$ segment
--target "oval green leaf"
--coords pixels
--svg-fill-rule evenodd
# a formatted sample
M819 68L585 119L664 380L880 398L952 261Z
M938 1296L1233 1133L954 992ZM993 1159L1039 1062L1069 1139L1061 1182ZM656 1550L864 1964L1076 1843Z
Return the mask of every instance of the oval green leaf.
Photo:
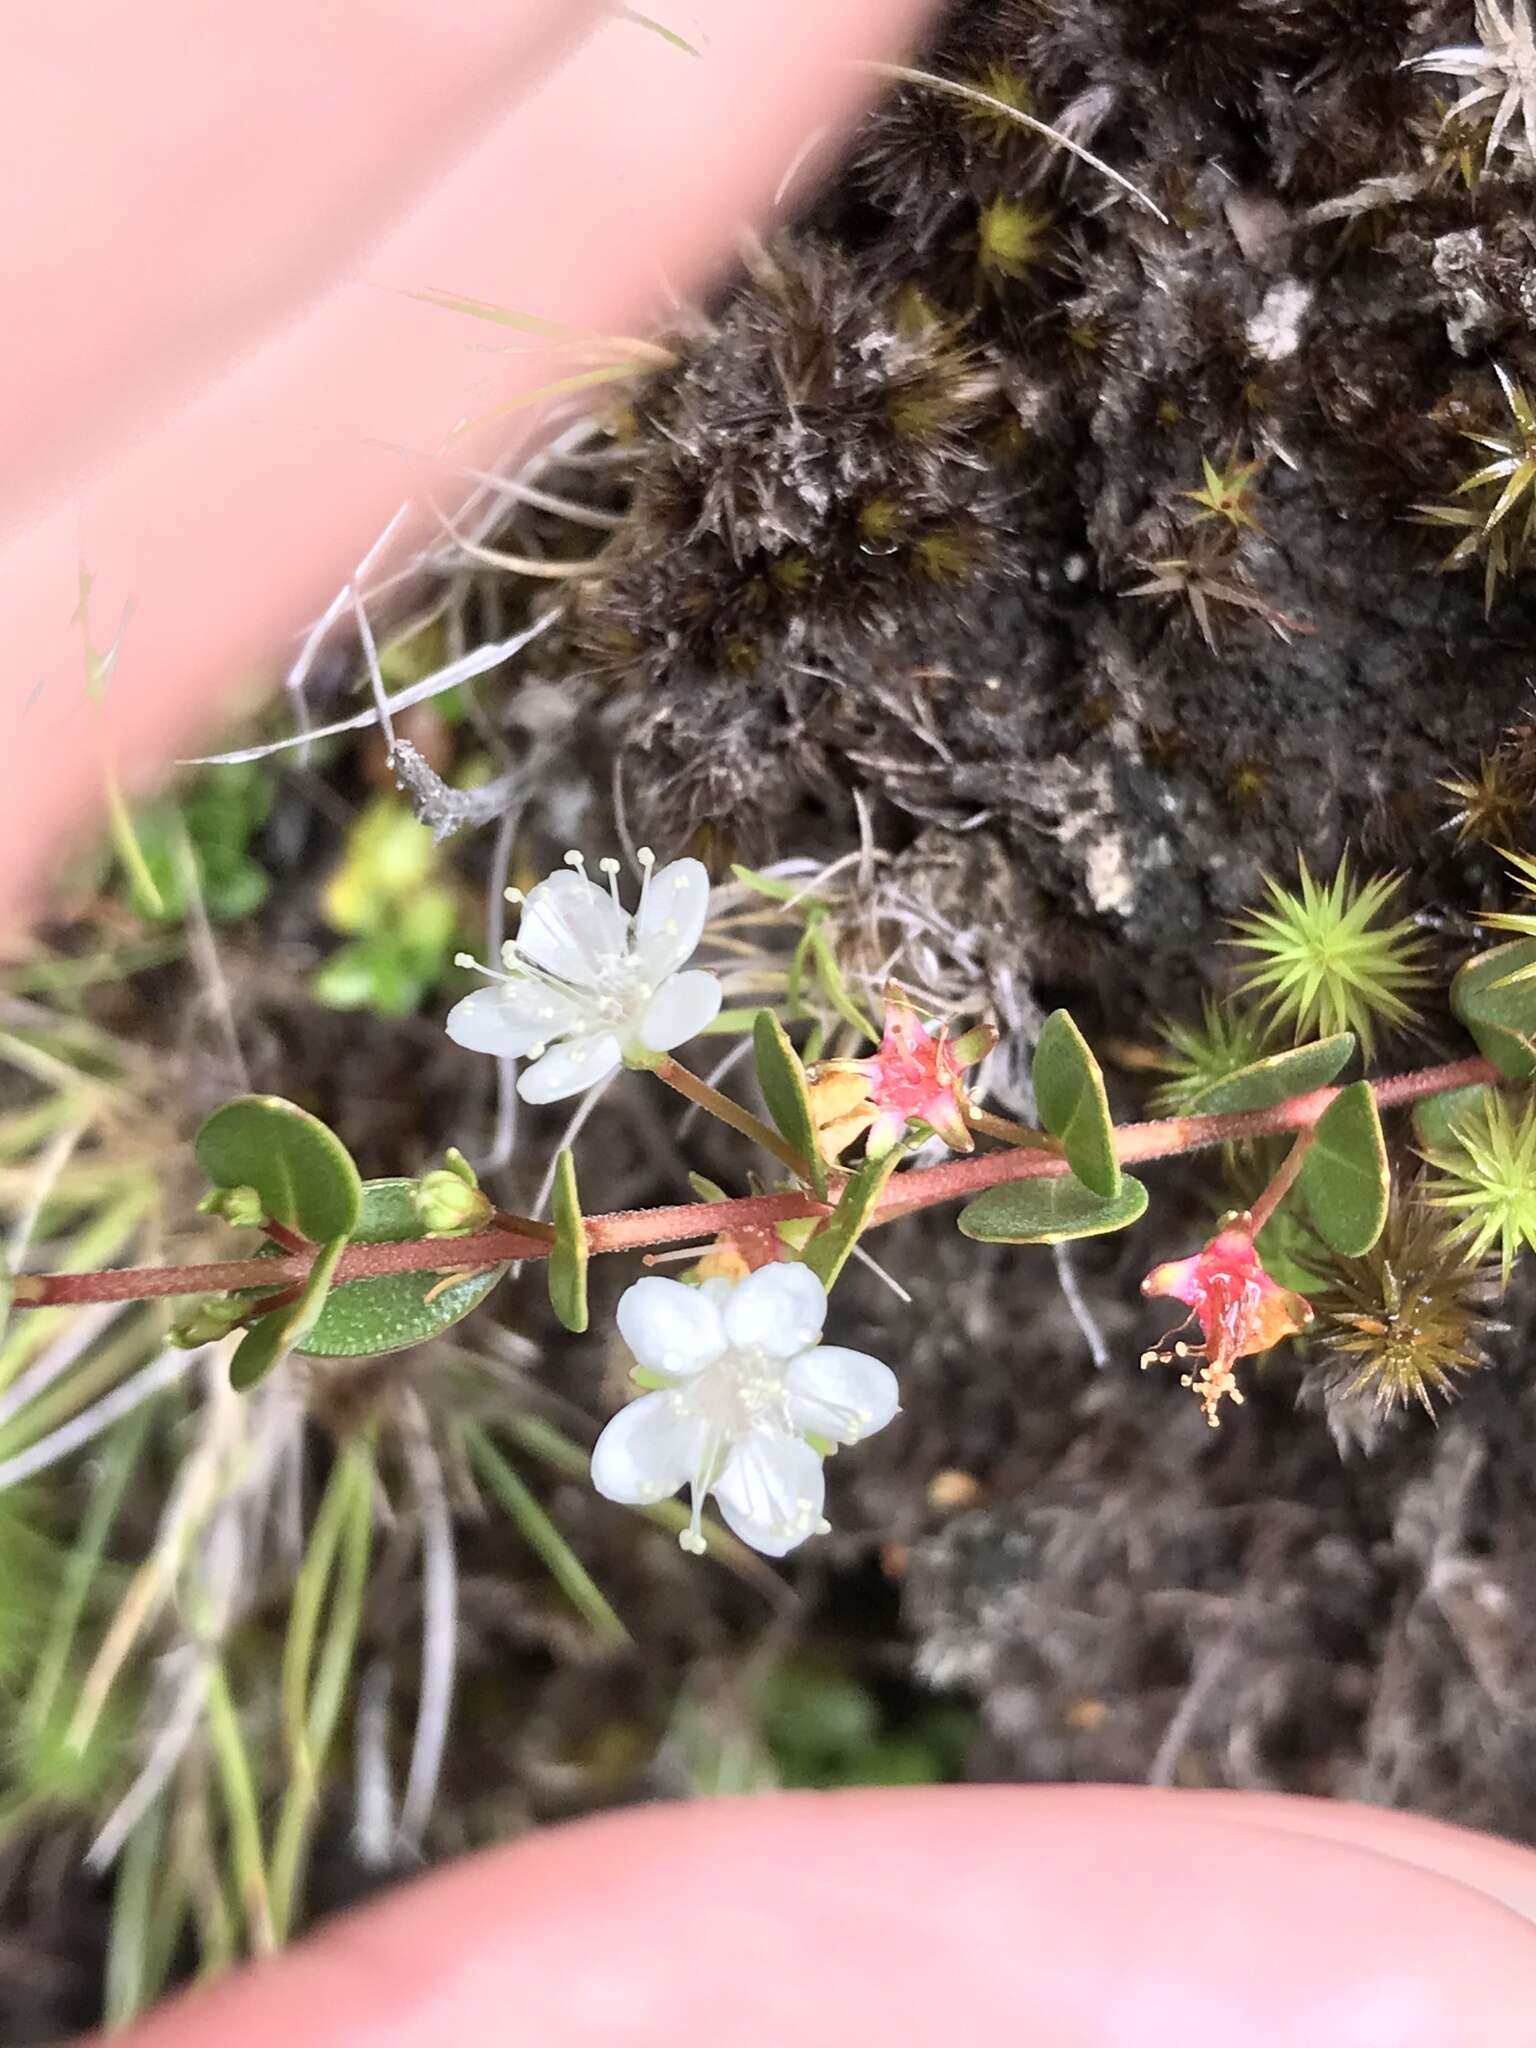
M194 1143L200 1167L216 1188L253 1187L260 1196L267 1216L319 1243L346 1237L356 1229L362 1210L362 1182L356 1166L342 1141L317 1118L285 1099L273 1096L245 1096L226 1103L203 1123Z
M1508 1078L1522 1080L1536 1076L1536 940L1524 939L1500 945L1464 963L1451 985L1451 1005L1486 1057Z
M897 1145L875 1159L866 1159L850 1177L830 1218L809 1241L803 1256L804 1261L830 1291L862 1233L872 1219L881 1191L904 1155L905 1146Z
M1345 1257L1360 1257L1376 1243L1386 1219L1391 1190L1391 1174L1374 1093L1366 1081L1358 1081L1344 1088L1321 1116L1300 1166L1299 1184L1315 1227L1334 1251Z
M1334 1081L1355 1051L1356 1041L1353 1032L1344 1031L1303 1046L1269 1055L1210 1083L1185 1105L1189 1114L1224 1114L1266 1109Z
M779 1019L768 1009L759 1010L753 1024L754 1059L759 1083L767 1109L778 1131L806 1164L808 1181L819 1199L826 1195L826 1172L816 1141L807 1082L803 1066Z
M1481 1122L1492 1092L1488 1084L1478 1084L1423 1098L1413 1107L1412 1120L1416 1138L1421 1149L1427 1152L1451 1152L1458 1145L1461 1128Z
M578 1193L573 1155L567 1148L557 1155L552 1208L556 1237L547 1262L548 1291L552 1307L564 1328L575 1333L584 1333L588 1326L587 1269L589 1250Z
M257 1321L248 1328L233 1356L230 1367L230 1383L237 1392L248 1392L261 1382L291 1352L292 1344L284 1329L285 1317L280 1313L274 1313Z
M369 1357L389 1353L432 1338L458 1322L484 1299L505 1268L499 1266L452 1278L442 1272L405 1273L347 1283L332 1290L316 1323L296 1347L305 1355L327 1358ZM412 1200L413 1180L392 1177L362 1184L362 1212L351 1242L363 1244L415 1241L424 1235ZM451 1254L452 1237L437 1240Z
M283 1309L273 1311L249 1327L230 1363L231 1386L238 1392L248 1392L280 1364L324 1315L337 1265L348 1241L339 1237L326 1244L316 1254L300 1297Z
M959 1217L959 1228L965 1236L983 1242L1050 1244L1118 1231L1137 1221L1146 1210L1148 1198L1144 1185L1131 1176L1122 1174L1118 1194L1107 1198L1093 1192L1074 1177L1058 1176L1010 1183L990 1189L968 1204Z
M1044 1127L1060 1140L1067 1159L1078 1179L1096 1195L1109 1200L1118 1194L1122 1176L1115 1150L1114 1133L1101 1069L1067 1010L1058 1009L1046 1019L1036 1047L1031 1075L1037 1106Z

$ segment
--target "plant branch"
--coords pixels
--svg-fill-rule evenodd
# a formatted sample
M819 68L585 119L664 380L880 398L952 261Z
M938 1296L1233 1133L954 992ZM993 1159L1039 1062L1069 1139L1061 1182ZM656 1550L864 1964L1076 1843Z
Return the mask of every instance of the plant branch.
M155 1267L101 1272L18 1276L14 1284L16 1307L63 1305L302 1285L308 1275L309 1259L292 1256L181 1267ZM827 1213L827 1206L805 1194L794 1192L598 1215L585 1222L591 1252L617 1252L688 1241ZM1177 1118L1120 1127L1115 1134L1117 1156L1125 1165L1288 1132L1311 1130L1341 1090L1330 1086L1264 1110ZM338 1264L334 1284L406 1273L481 1271L503 1263L547 1257L547 1242L497 1227L456 1237L349 1246ZM1011 1148L893 1175L877 1202L875 1221L882 1223L1013 1180L1067 1175L1066 1159L1034 1149ZM1503 1077L1483 1058L1472 1058L1385 1079L1373 1085L1377 1104L1386 1109L1466 1086L1499 1083Z
M1255 1238L1266 1225L1294 1185L1315 1135L1315 1125L1300 1133L1276 1172L1249 1211L1249 1227Z
M807 1163L783 1138L762 1120L668 1056L663 1055L650 1071L660 1080L693 1103L765 1149L799 1177L805 1176Z
M965 1120L972 1131L995 1138L1008 1145L1023 1149L1060 1153L1059 1142L1042 1130L1032 1129L1006 1117L972 1106L966 1111Z

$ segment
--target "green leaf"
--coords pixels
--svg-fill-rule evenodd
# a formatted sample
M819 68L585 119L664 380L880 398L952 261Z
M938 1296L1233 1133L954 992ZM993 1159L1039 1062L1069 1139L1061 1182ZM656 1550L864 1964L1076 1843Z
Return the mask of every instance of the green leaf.
M822 926L819 912L808 920L806 931L821 987L829 1002L840 1017L872 1042L878 1044L881 1035L854 1002L847 989L845 980Z
M1122 1176L1115 1150L1113 1129L1101 1070L1073 1020L1063 1008L1048 1016L1036 1046L1032 1074L1037 1107L1046 1130L1059 1139L1075 1175L1096 1195L1111 1200L1119 1191Z
M452 1278L443 1272L403 1273L350 1282L332 1290L315 1325L297 1347L304 1355L329 1358L371 1357L399 1350L434 1337L458 1322L484 1299L505 1268L498 1267ZM368 1181L362 1188L362 1214L350 1241L361 1244L417 1241L425 1235L414 1202L414 1181L403 1177ZM446 1253L451 1255L453 1239L441 1238Z
M598 1641L611 1648L633 1647L632 1637L566 1539L525 1482L479 1423L466 1417L461 1426L466 1447L489 1491L493 1494L574 1607L588 1623Z
M1522 1080L1536 1076L1536 978L1512 981L1508 979L1536 967L1536 939L1522 939L1498 946L1464 963L1451 984L1451 1006L1485 1055L1507 1078Z
M1317 1270L1325 1261L1325 1248L1300 1203L1281 1202L1257 1233L1254 1242L1265 1271L1278 1285L1305 1297L1317 1294L1325 1286Z
M3 1258L0 1258L0 1336L3 1336L9 1319L14 1297L14 1282L12 1273Z
M904 1154L905 1146L897 1145L877 1159L866 1159L848 1180L830 1218L810 1240L802 1259L830 1291L865 1227L871 1219L880 1194Z
M557 1156L553 1195L553 1220L557 1235L547 1263L548 1296L559 1320L566 1329L579 1334L588 1328L587 1268L589 1251L579 1198L572 1151L564 1149Z
M768 1110L781 1135L805 1162L808 1180L818 1199L826 1195L826 1172L816 1142L805 1071L779 1019L770 1010L759 1010L753 1026L754 1059L759 1083Z
M318 1119L288 1101L274 1096L245 1096L225 1104L204 1122L195 1139L196 1156L205 1174L217 1188L255 1187L268 1217L320 1243L349 1236L357 1225L362 1205L362 1181L343 1142Z
M963 1235L985 1242L1052 1244L1082 1237L1113 1233L1139 1220L1149 1201L1144 1185L1131 1176L1122 1174L1117 1195L1106 1198L1094 1193L1074 1177L1064 1176L1017 1181L990 1189L968 1204L959 1217L959 1227Z
M230 1377L232 1388L241 1392L252 1390L292 1350L292 1341L285 1332L283 1315L275 1313L252 1324L238 1346L231 1362Z
M1188 1114L1220 1114L1263 1110L1332 1082L1354 1053L1357 1042L1353 1033L1345 1030L1315 1042L1259 1059L1187 1096L1184 1107Z
M1460 1130L1468 1124L1481 1125L1492 1090L1484 1083L1423 1098L1413 1107L1412 1120L1416 1138L1421 1149L1428 1152L1454 1150L1458 1144Z
M802 881L774 878L739 863L732 863L732 872L736 879L755 892L770 900L785 903L793 899L812 900Z
M230 1377L232 1387L239 1392L250 1391L284 1359L317 1324L323 1314L337 1267L348 1239L336 1238L319 1248L300 1298L285 1308L273 1311L251 1325L231 1360Z
M698 1036L744 1036L752 1030L758 1012L756 1008L735 1007L721 1010L709 1025L704 1026Z
M810 952L812 933L811 926L806 924L795 946L787 969L783 1003L785 1016L797 1021L808 1014L803 1000L802 985Z
M1391 1175L1378 1111L1371 1086L1362 1079L1344 1088L1321 1117L1302 1161L1298 1180L1314 1225L1333 1250L1344 1257L1362 1257L1375 1243L1385 1222L1391 1189Z

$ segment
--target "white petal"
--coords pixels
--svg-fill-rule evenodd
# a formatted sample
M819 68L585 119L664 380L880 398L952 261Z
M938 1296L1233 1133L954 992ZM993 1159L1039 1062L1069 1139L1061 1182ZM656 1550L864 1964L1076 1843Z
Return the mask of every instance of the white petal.
M784 1381L793 1426L804 1432L847 1444L857 1442L887 1425L899 1410L899 1389L895 1375L882 1361L858 1351L836 1346L820 1346L799 1354L789 1365Z
M726 1335L718 1308L700 1289L660 1276L650 1275L633 1283L619 1299L616 1316L619 1332L641 1368L678 1376L693 1374L717 1360L727 1347Z
M648 1504L674 1494L696 1471L706 1443L707 1425L702 1418L685 1412L670 1393L658 1392L643 1395L619 1411L602 1430L592 1453L591 1478L596 1491L607 1499L629 1505Z
M725 1330L731 1344L739 1349L758 1348L773 1356L787 1358L816 1344L821 1334L827 1307L826 1291L818 1278L803 1264L782 1261L761 1268L738 1283L724 1309Z
M604 963L624 958L628 948L630 920L607 892L579 874L568 870L552 874L527 894L516 939L517 952L546 971L580 987L592 987Z
M530 1104L547 1103L581 1093L608 1077L620 1065L622 1056L618 1038L609 1031L576 1036L554 1047L520 1074L517 1085L519 1095Z
M640 1020L637 1034L641 1044L650 1051L668 1051L704 1029L719 1013L722 1002L721 985L713 974L701 969L670 975L654 993Z
M737 1440L713 1489L725 1521L739 1538L767 1556L782 1556L818 1529L824 1501L824 1478L821 1459L802 1438L780 1431L758 1427Z
M450 1039L468 1050L504 1057L517 1057L583 1026L587 1020L584 1006L562 993L532 981L522 980L495 983L476 990L453 1006L444 1024Z
M708 911L709 885L707 870L699 860L685 857L652 873L634 921L636 956L650 981L658 981L677 970L696 950Z

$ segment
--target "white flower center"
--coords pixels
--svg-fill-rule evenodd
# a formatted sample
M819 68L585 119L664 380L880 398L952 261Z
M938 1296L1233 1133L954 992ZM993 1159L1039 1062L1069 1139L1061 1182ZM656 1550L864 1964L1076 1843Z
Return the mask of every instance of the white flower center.
M619 861L610 857L599 862L614 905L624 919L623 945L602 944L579 913L566 912L558 921L583 964L580 983L562 977L526 958L514 939L504 943L502 952L507 981L529 981L580 1005L586 1013L589 1028L633 1034L657 989L656 978L646 973L634 951L635 918L624 911L618 890ZM655 857L649 847L642 847L637 857L642 870L641 903L643 907L651 882ZM582 855L574 849L565 854L565 863L586 880L586 868ZM540 1014L552 1024L561 1012L551 1003ZM529 1057L539 1058L548 1047L532 1047ZM522 901L520 891L508 890L509 900Z
M772 1357L756 1346L725 1351L717 1360L678 1386L673 1396L678 1412L703 1420L724 1438L736 1437L765 1422L789 1429L790 1423L784 1381L788 1360Z
M690 1526L679 1534L683 1549L702 1555L706 1543L700 1526L704 1503L720 1474L735 1442L763 1423L789 1431L791 1425L784 1381L789 1360L771 1357L758 1346L732 1348L673 1389L669 1395L675 1414L707 1424L691 1484Z

